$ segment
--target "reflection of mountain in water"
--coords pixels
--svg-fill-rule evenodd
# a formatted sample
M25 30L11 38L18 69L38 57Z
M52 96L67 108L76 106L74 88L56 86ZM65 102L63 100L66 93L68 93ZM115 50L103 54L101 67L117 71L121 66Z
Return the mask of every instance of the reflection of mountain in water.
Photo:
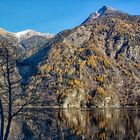
M25 116L25 117L17 119L18 121L13 122L13 127L11 133L11 139L18 140L60 140L82 140L80 139L87 140L91 140L89 139L96 140L113 140L122 140L120 139L126 140L130 140L134 139L138 140L140 137L140 114L138 110L126 110L122 109L124 110L91 110L93 111L87 110L44 110L40 111L36 110L33 111L29 110L29 111Z

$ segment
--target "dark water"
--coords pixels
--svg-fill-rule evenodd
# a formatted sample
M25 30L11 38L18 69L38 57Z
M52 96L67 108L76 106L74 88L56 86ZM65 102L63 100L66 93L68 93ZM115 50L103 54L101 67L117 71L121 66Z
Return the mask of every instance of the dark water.
M67 110L49 109L40 109L42 110L32 109L28 110L26 114L23 115L25 116L20 117L20 116L14 120L11 131L10 140L140 140L140 109L136 109L129 108L125 109L105 109L83 110L77 110L71 109Z

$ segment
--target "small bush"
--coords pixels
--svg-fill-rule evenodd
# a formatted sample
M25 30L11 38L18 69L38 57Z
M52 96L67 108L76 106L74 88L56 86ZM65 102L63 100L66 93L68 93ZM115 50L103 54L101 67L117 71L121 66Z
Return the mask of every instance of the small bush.
M70 80L69 83L70 86L80 86L81 85L81 81L80 81L77 79L72 79L74 80Z
M98 95L100 95L104 97L107 97L108 95L108 94L102 87L98 87L96 91Z
M42 73L46 73L50 71L51 70L51 66L46 64L44 65L40 68L41 72Z
M87 64L92 68L97 68L97 66L96 57L92 56L91 55L88 59Z
M83 69L87 61L85 60L81 62L80 65L80 69Z
M97 81L101 83L104 83L104 76L103 75L100 75L97 77Z

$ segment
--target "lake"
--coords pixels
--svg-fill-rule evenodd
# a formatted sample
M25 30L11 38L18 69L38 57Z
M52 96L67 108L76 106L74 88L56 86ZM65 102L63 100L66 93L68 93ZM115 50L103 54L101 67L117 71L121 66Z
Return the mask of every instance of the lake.
M60 109L28 109L24 115L20 116L17 118L15 118L12 124L11 133L9 139L12 140L140 140L140 109L136 108L126 108L124 109L94 109L90 110L82 109L84 110L74 109L64 109L66 110Z

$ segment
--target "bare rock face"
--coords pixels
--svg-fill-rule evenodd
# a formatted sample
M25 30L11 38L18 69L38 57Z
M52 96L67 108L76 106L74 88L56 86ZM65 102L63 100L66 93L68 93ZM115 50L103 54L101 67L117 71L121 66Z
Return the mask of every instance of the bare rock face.
M32 77L36 77L40 83L40 91L43 92L43 99L44 105L55 105L61 106L66 108L69 107L73 107L77 108L84 107L116 107L130 105L140 105L140 16L133 16L111 8L105 6L95 13L92 13L87 20L83 22L80 26L75 27L74 29L68 30L61 32L48 40L39 42L43 46L36 50L34 54L31 53L28 58L18 62L18 66L19 72L25 81L24 77L28 76L28 80ZM35 39L31 39L28 44L32 49L32 44L35 43ZM31 79L31 87L35 84ZM46 101L50 97L51 104ZM24 66L26 70L25 74L23 70Z

